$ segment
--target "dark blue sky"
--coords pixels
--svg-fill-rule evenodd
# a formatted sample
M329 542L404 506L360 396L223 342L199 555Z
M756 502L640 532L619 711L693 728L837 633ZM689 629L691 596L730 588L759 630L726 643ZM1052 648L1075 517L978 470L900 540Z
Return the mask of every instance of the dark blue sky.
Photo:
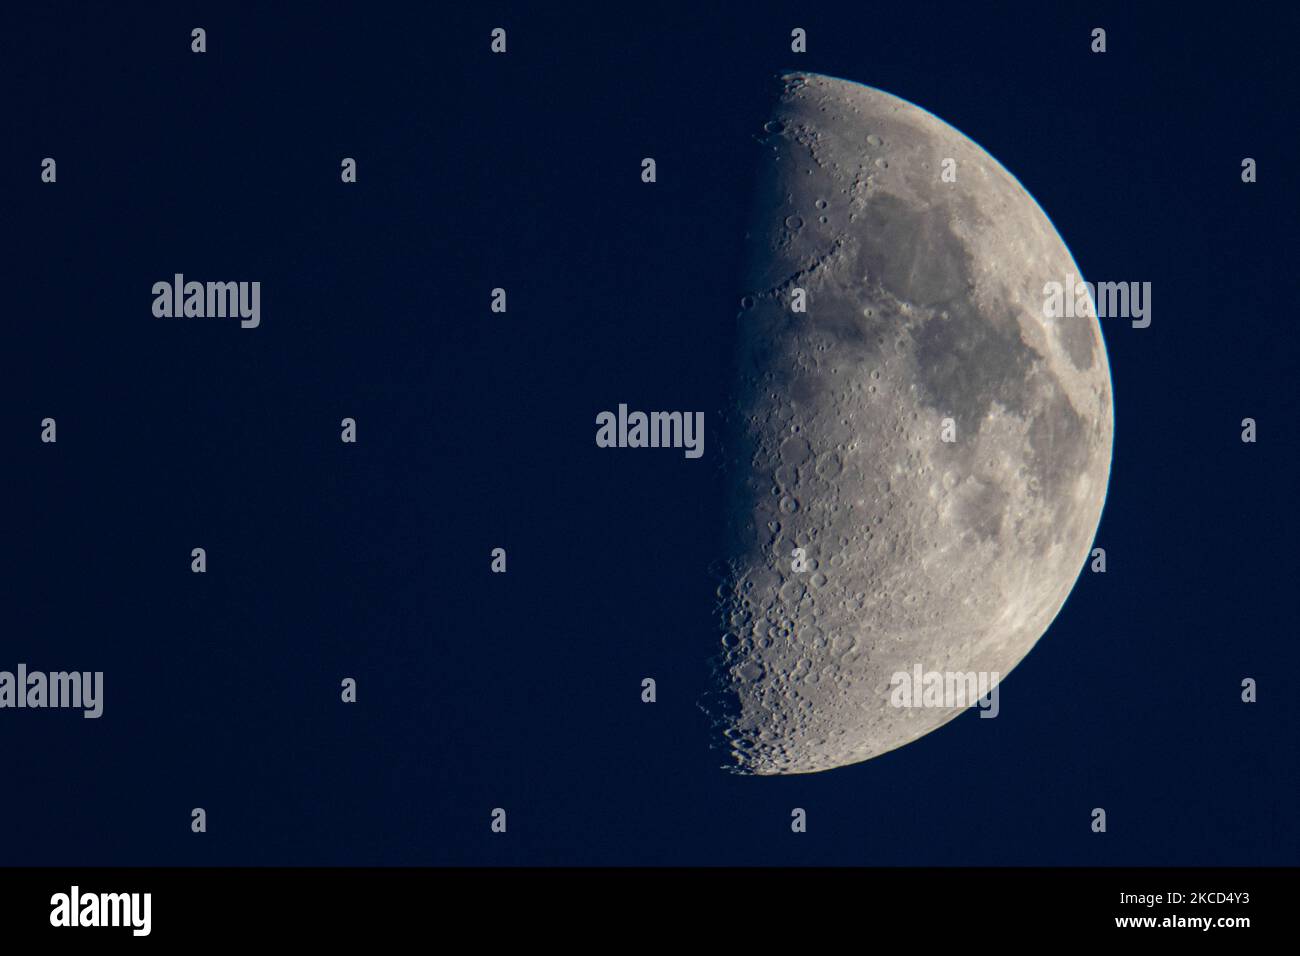
M0 710L2 861L19 864L395 863L1274 864L1297 862L1294 588L1294 83L1289 22L1112 11L739 4L731 12L440 10L124 7L8 13L0 41L0 203L8 306L0 410L11 487L3 553L8 608L0 668L104 670L105 716ZM717 410L726 399L751 135L766 114L767 77L790 67L872 84L920 105L974 138L1018 178L1050 215L1088 279L1152 282L1152 327L1105 323L1117 410L1112 482L1098 537L1109 573L1084 576L1045 638L1003 685L997 721L968 714L911 746L861 765L803 778L739 779L718 771L695 700L715 638L709 565L718 554L722 487L715 459L600 451L593 442L595 412L617 406ZM152 318L150 286L173 275L262 281L262 326ZM487 32L507 27L509 54L490 56ZM489 290L507 287L509 314L488 313ZM488 552L508 548L509 573L488 574ZM358 158L359 183L339 184L341 157ZM1109 53L1088 53L1091 27L1108 29ZM58 418L57 446L36 440L44 416ZM492 836L487 814L507 807L509 834ZM338 703L342 677L359 680L359 703ZM338 442L341 417L358 419L357 445ZM38 182L42 157L58 158L58 184ZM1259 160L1259 183L1240 183L1241 157ZM641 677L658 679L659 703L639 702ZM657 158L659 182L639 183L641 157ZM190 808L208 810L209 833L190 833ZM188 572L194 546L208 549L208 574ZM809 53L789 53L793 26L808 30ZM1239 702L1242 677L1259 681L1259 703ZM1258 444L1238 441L1244 416L1259 421ZM207 29L209 53L189 52L192 27ZM808 810L809 833L789 833L794 806ZM1108 809L1109 833L1089 832L1094 806Z

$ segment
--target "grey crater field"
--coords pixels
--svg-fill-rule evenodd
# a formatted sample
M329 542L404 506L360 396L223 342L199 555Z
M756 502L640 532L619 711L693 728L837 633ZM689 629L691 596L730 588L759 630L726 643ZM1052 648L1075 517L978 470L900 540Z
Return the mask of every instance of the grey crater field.
M724 635L715 663L716 688L707 705L731 770L756 774L808 773L864 761L919 739L966 709L895 707L890 700L895 671L1010 673L1056 618L1089 554L1108 486L1113 428L1110 374L1096 317L1044 318L1044 285L1079 273L1056 230L1025 189L979 146L935 117L889 93L811 73L781 76L777 105L757 136L763 150L752 226L747 236L747 293L739 317L735 420L727 442L731 503L729 560L719 595ZM793 289L806 290L807 313L791 311ZM956 160L956 182L941 181L944 159ZM793 571L794 548L805 549L807 569ZM945 418L952 419L955 441L941 441Z

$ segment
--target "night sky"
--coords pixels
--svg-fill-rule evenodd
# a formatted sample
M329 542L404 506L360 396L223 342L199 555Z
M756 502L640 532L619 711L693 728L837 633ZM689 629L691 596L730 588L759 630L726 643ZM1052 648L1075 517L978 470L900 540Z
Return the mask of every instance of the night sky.
M223 5L23 6L0 29L0 216L8 322L0 366L0 430L7 478L0 669L103 671L104 716L92 721L71 710L0 710L0 862L7 864L1294 864L1299 858L1295 598L1294 65L1295 14L1200 17L1102 7L1082 10L746 4L676 13L634 6L590 15L485 4L457 14L431 5L228 9ZM1107 549L1107 574L1085 573L1046 635L1003 685L998 720L966 714L920 741L866 763L811 776L753 779L723 773L697 701L719 634L713 610L725 483L708 433L704 457L596 448L594 415L618 407L705 410L711 429L728 396L753 137L769 108L770 76L793 68L865 82L920 105L973 138L1013 173L1050 216L1087 279L1152 282L1152 326L1103 319L1115 394L1115 458L1096 544ZM261 282L261 323L153 317L151 286L173 277ZM508 53L488 51L495 26L508 30ZM792 807L807 809L808 833L790 832ZM1108 52L1089 52L1094 26L1108 30ZM807 30L808 53L790 52L791 28ZM340 182L341 158L357 159L358 182ZM1108 832L1090 832L1092 808L1107 808ZM207 549L207 573L190 573L192 548ZM1258 183L1241 182L1242 158L1258 160ZM508 833L490 832L494 807L508 810ZM489 311L494 287L508 290L508 312ZM508 573L490 573L495 547L508 550ZM658 703L640 701L644 676L657 679ZM644 156L657 159L657 183L640 182ZM192 28L207 30L207 53L190 52ZM57 419L57 444L40 441L43 418ZM41 182L42 158L57 159L57 183ZM356 419L357 443L340 442L342 418ZM357 703L340 702L343 678L357 680ZM1257 443L1239 440L1244 417L1258 422ZM1245 677L1258 681L1258 703L1240 701ZM207 810L207 833L190 832L194 807Z

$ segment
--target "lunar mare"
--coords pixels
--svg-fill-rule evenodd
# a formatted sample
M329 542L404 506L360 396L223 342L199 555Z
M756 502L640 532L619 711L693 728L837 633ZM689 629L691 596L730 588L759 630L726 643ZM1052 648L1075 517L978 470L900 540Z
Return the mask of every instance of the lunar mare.
M954 718L964 707L894 707L890 678L898 672L988 673L1006 677L1058 614L1088 555L1106 494L1112 443L1111 377L1096 317L1045 318L1044 284L1080 273L1052 224L1019 183L973 141L923 110L875 89L819 75L788 74L770 119L759 134L763 155L753 227L747 235L748 292L739 316L737 404L727 450L732 511L728 570L719 594L724 623L723 649L715 662L720 687L709 706L735 771L759 774L807 773L863 761L912 742ZM798 289L806 295L806 312L793 310Z

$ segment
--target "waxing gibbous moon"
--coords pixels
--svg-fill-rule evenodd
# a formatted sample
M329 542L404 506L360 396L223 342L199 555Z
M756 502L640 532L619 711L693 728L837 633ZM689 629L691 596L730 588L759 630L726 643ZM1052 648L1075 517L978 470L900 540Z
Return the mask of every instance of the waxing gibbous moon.
M753 224L747 236L748 274L738 322L737 398L727 448L732 513L728 570L719 594L725 634L715 665L720 688L708 707L725 742L730 768L756 774L808 773L863 761L917 740L957 716L966 706L896 706L893 677L901 672L977 673L1003 679L1030 650L1058 614L1089 554L1108 486L1113 428L1110 377L1103 339L1094 314L1047 317L1045 285L1080 281L1071 256L1052 224L1023 187L973 141L927 112L879 90L823 75L781 76L777 106L758 135L762 156Z

